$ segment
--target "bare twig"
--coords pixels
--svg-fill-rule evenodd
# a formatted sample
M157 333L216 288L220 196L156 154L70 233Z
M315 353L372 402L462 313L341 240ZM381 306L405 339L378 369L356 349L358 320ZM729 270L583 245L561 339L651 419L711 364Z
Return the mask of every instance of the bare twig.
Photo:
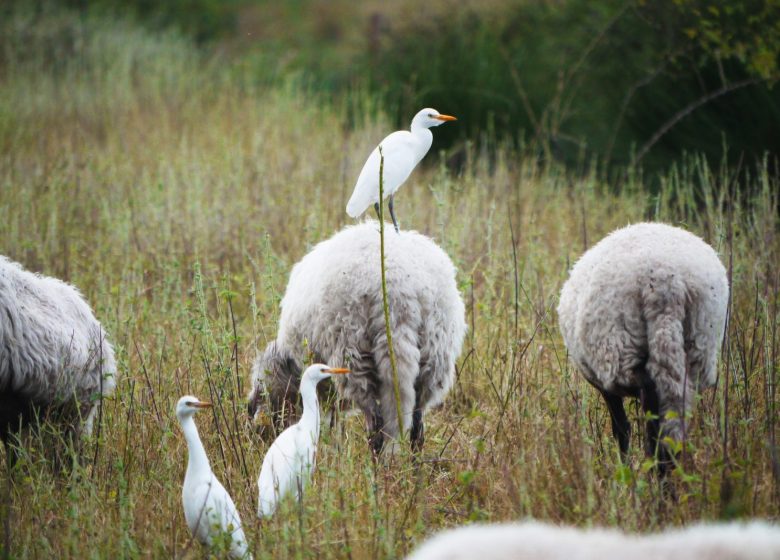
M389 357L393 376L393 385L397 415L397 419L399 432L399 439L403 439L404 431L401 407L400 386L398 376L394 350L392 339L392 332L390 324L389 308L387 292L386 277L384 233L383 205L383 180L384 158L382 151L382 145L379 146L380 160L379 193L380 248L381 266L381 282L386 333Z
M681 109L662 125L640 149L634 159L633 164L638 164L655 144L675 126L679 122L695 110L712 100L739 89L769 80L765 78L752 78L746 79L718 89L705 95Z

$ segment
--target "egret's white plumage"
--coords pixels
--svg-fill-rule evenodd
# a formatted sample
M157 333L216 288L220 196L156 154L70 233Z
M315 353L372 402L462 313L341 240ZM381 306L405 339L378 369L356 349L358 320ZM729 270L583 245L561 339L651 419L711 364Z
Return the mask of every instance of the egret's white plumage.
M386 137L372 152L363 166L351 197L345 209L350 217L356 218L372 205L379 203L380 146L384 157L383 180L383 196L390 197L390 210L396 230L398 229L392 206L394 194L405 181L430 148L432 143L432 134L429 128L457 118L447 115L443 115L431 108L425 108L418 112L412 120L410 131L396 131Z
M303 413L299 422L283 431L278 438L274 441L264 459L258 482L259 489L258 514L260 518L271 516L275 511L280 501L288 494L292 494L298 499L303 486L309 478L314 466L320 427L320 415L316 386L322 380L334 374L347 374L349 370L342 368L330 368L323 364L314 364L305 371L301 379L300 392L303 405Z
M193 417L198 410L210 407L209 403L203 402L192 396L184 396L177 402L176 413L187 442L189 453L188 464L182 491L182 499L186 521L191 533L202 543L211 547L216 536L230 536L230 558L251 558L239 515L233 500L211 470L208 458L199 436Z

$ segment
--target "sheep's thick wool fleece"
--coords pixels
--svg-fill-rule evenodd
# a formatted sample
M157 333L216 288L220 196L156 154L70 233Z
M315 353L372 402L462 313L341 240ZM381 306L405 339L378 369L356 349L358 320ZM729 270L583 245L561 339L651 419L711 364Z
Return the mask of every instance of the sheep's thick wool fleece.
M0 391L21 395L41 405L62 403L73 399L92 408L96 396L109 394L114 390L116 366L113 349L106 339L106 334L77 289L57 279L34 274L23 269L19 264L0 255Z
M640 385L635 369L645 367L657 383L683 384L686 373L697 388L709 386L715 383L717 354L724 331L729 289L725 269L714 250L700 238L682 229L659 223L641 223L616 230L587 251L577 262L562 290L558 310L563 337L572 358L589 381L603 390L610 392Z
M287 290L281 304L280 329L276 340L288 348L299 348L306 337L312 348L328 351L323 357L330 365L342 363L345 357L360 358L358 353L373 354L378 339L384 342L384 314L382 305L378 222L370 220L355 226L346 228L318 245L293 268ZM402 363L437 360L441 350L453 355L451 363L430 371L437 378L429 380L438 390L429 406L439 403L454 381L454 360L458 357L465 332L465 309L455 282L455 269L447 254L429 238L413 231L403 231L399 235L390 229L386 234L386 278L395 349ZM353 375L347 380L338 380L348 385L361 382ZM417 366L412 375L417 377Z
M690 560L774 560L780 557L780 528L764 522L701 525L644 536L625 534L619 531L606 529L582 530L533 522L499 525L473 525L439 533L409 556L407 560L470 560L477 558L484 560L627 560L685 559Z
M371 411L378 396L382 402L383 416L392 435L395 410L386 336L381 286L379 223L371 220L344 229L316 246L294 266L282 303L278 335L255 365L253 372L254 393L264 384L271 395L298 387L301 359L308 349L317 359L332 366L348 365L353 373L345 379L335 379L340 392L365 411ZM424 409L440 403L454 382L456 359L460 353L466 329L464 304L458 291L453 263L442 249L431 239L414 231L395 232L388 227L385 238L387 286L393 341L401 388L402 409L407 423L415 404L415 386L418 390L419 406Z

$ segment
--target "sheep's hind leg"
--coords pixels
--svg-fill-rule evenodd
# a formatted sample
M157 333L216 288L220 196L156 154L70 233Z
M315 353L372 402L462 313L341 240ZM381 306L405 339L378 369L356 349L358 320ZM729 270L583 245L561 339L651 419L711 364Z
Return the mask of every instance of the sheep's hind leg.
M631 428L624 409L622 397L601 391L610 412L612 432L619 445L621 460L625 464L629 448Z
M640 391L640 400L643 411L647 417L646 425L645 444L645 451L648 456L656 456L658 463L658 468L659 474L662 478L666 476L673 466L673 462L666 445L659 445L660 425L660 412L659 397L656 385L647 375L643 380L643 385Z
M369 445L375 455L379 455L381 452L384 445L384 435L383 430L384 422L379 405L377 402L371 411L365 412L369 436L368 439Z
M416 395L415 400L415 404L412 416L412 422L410 434L411 445L413 452L421 452L424 442L424 434L423 411L420 400L421 400L421 392L420 387L416 385L415 389Z

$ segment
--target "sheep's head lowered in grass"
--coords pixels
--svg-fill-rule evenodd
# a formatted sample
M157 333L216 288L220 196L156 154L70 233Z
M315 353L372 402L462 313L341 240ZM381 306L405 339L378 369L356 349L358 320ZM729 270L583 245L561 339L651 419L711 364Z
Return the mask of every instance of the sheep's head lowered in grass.
M278 346L277 341L272 341L266 348L261 356L255 361L252 371L252 386L248 397L247 408L249 416L256 422L261 430L272 424L278 431L285 423L285 418L291 414L293 407L297 400L302 366L290 352Z

